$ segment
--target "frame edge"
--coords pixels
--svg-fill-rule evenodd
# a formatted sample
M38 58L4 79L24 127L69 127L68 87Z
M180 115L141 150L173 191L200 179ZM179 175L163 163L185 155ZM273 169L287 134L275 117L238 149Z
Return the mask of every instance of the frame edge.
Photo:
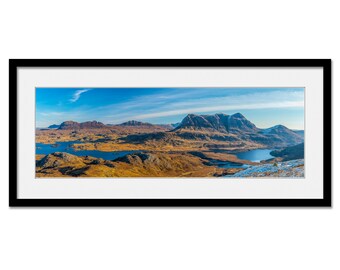
M191 65L179 65L186 59L139 59L140 63L136 65L136 59L27 59L9 59L9 144L13 148L9 152L9 207L332 207L332 160L331 141L332 137L331 132L331 90L332 78L331 59L190 59ZM211 66L220 67L228 66L243 67L314 67L320 66L323 67L323 91L324 95L323 108L324 113L323 117L324 121L323 130L324 160L323 199L208 199L120 199L19 199L17 189L17 171L18 167L17 160L17 134L18 130L17 123L17 79L18 77L17 70L19 66L26 67L30 67L69 66L73 67L82 66L114 66L129 67L133 66L142 67L174 67L178 66L189 67ZM330 162L326 163L325 158L326 150L327 156L331 157ZM160 64L166 60L168 65ZM146 65L147 61L152 64Z

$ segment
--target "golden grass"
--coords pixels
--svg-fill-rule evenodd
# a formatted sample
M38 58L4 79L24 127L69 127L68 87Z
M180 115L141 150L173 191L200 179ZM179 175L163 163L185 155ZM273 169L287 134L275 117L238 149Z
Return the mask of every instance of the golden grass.
M76 150L97 150L109 152L114 151L123 151L140 150L145 151L151 154L151 158L143 161L132 155L130 157L131 160L126 162L116 161L110 163L95 158L87 159L82 157L73 163L58 161L59 166L53 167L36 167L36 177L147 177L210 177L233 173L241 169L225 169L214 166L207 165L210 159L234 162L245 164L255 164L252 162L238 159L235 155L217 152L214 152L215 149L224 150L243 150L260 148L262 145L249 142L243 143L237 142L210 140L188 139L184 139L174 133L159 133L163 135L156 139L147 140L142 143L131 143L131 141L126 139L126 135L157 132L162 131L162 128L153 129L139 128L114 127L114 128L79 130L75 131L69 130L36 130L36 142L52 144L51 143L71 141L82 141L71 146ZM199 156L188 153L197 151L204 156ZM36 155L36 160L40 160L45 155ZM206 132L196 132L204 134Z

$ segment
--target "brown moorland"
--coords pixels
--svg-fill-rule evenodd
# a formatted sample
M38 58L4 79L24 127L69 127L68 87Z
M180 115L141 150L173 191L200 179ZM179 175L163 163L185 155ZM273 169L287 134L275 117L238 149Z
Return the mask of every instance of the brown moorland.
M45 156L36 162L36 176L39 177L206 177L221 176L235 173L242 169L224 169L209 165L209 161L187 153L142 153L127 155L121 158L111 161L90 157L78 157L67 153L57 152Z

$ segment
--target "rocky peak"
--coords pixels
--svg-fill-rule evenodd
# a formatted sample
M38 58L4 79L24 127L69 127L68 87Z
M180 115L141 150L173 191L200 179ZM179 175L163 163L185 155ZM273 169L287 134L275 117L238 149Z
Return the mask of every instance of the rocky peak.
M200 115L190 114L185 117L181 123L175 130L182 129L197 129L195 130L204 129L208 129L226 133L229 132L233 133L246 132L252 132L257 131L256 126L244 117L241 113L237 113L231 116L223 113L212 115Z
M277 125L266 129L263 129L261 132L265 134L275 134L285 132L294 132L290 130L286 127L282 125Z
M179 128L188 128L190 127L199 129L202 128L213 128L212 124L205 118L207 117L202 115L188 114L182 121L180 125L179 124Z
M89 121L80 123L73 121L65 121L60 125L58 129L64 130L81 129L92 129L103 128L107 126L102 123L97 121Z
M233 133L246 132L255 132L258 130L256 126L251 122L244 117L241 113L237 113L232 115L231 115L229 119L228 118L229 131Z
M78 122L72 121L66 121L62 123L61 124L58 129L64 130L65 129L80 129L80 124Z
M56 152L47 155L36 163L38 167L47 168L53 168L58 167L64 165L68 165L83 164L82 159L74 155L68 153L62 152Z
M232 117L240 119L247 119L240 113L236 113L232 115Z
M102 128L106 126L102 123L97 121L88 121L86 122L80 123L80 127L83 128Z

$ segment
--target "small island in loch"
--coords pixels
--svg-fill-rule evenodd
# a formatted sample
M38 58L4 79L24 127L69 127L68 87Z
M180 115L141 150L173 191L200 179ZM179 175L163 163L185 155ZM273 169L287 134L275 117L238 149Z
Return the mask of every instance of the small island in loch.
M236 93L227 88L224 92L220 91L207 110L207 103L212 101L207 91L190 91L187 104L181 106L180 96L187 94L185 88L181 91L176 90L176 99L165 96L165 89L157 89L158 93L143 93L143 88L126 98L117 95L117 89L71 89L59 89L37 88L37 115L38 121L36 131L36 178L67 177L106 177L110 178L121 177L195 177L256 178L260 177L273 178L304 178L304 129L288 128L280 122L281 118L276 119L277 115L283 116L287 113L287 118L292 118L292 112L297 106L300 111L301 103L294 100L286 101L287 106L275 107L279 105L263 106L266 96L279 95L280 89L241 90ZM275 120L267 121L276 124L270 127L257 127L248 117ZM288 98L301 98L301 89L292 89ZM249 109L240 103L244 97L254 94L254 98L249 100ZM74 120L98 116L92 121L76 121ZM254 99L265 108L257 107L251 103ZM61 99L69 94L66 104L61 104ZM111 123L107 111L115 114ZM235 108L238 104L242 109L231 109L230 101ZM93 108L89 108L89 104L97 103ZM140 105L136 101L148 103ZM127 119L120 123L118 119ZM150 121L141 121L141 119L150 119ZM93 94L85 99L86 94ZM89 114L84 116L83 110ZM201 112L214 112L212 113L196 113ZM221 112L225 103L225 110ZM121 89L118 93L123 94ZM45 96L50 94L49 99Z

